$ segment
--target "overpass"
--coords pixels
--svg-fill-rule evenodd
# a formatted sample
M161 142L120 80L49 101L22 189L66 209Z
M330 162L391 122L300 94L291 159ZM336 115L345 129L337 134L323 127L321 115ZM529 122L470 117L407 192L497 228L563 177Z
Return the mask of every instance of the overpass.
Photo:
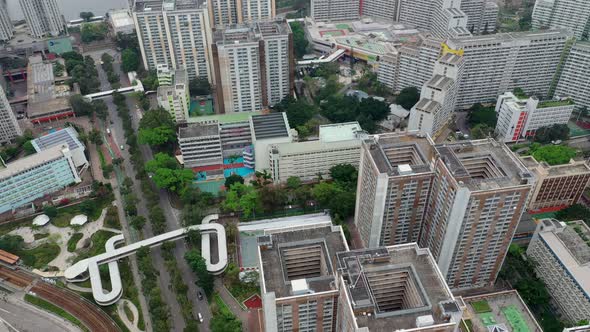
M135 92L144 92L144 88L142 83L137 77L136 72L129 72L128 75L129 82L132 84L131 86L117 89L110 90L84 95L85 98L91 101L96 99L100 99L111 95L116 92L123 94Z
M111 237L105 244L106 252L80 261L70 267L65 271L64 276L68 282L81 282L90 279L93 297L99 305L108 306L119 300L123 293L122 284L117 261L122 258L129 256L137 252L140 248L147 247L151 248L158 246L167 241L174 241L185 237L189 231L196 230L201 232L201 252L206 263L207 270L213 274L221 274L227 266L228 261L225 230L223 225L210 222L218 219L218 214L213 214L205 217L200 225L195 225L162 234L118 248L115 247L125 240L122 234ZM104 264L108 265L111 288L110 292L104 293L101 280L99 266ZM218 241L218 261L213 263L211 257L209 234L216 234Z
M322 57L318 59L307 60L297 61L297 67L301 67L319 64L333 62L335 61L344 55L346 51L343 49L339 49L337 50L326 57Z

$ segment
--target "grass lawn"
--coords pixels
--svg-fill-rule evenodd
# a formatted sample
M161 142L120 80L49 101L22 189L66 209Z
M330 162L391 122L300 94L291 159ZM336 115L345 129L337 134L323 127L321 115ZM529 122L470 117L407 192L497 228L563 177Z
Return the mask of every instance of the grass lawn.
M103 230L99 230L93 234L92 233L91 240L92 244L91 247L81 252L76 258L73 262L77 262L83 259L104 253L106 251L105 246L106 241L111 237L117 234Z
M45 243L33 249L24 249L14 253L19 256L20 256L24 264L33 268L40 269L46 266L50 262L58 256L60 252L60 248L57 244Z
M73 252L76 250L76 246L79 241L83 236L83 234L81 233L74 233L67 243L67 248L68 252Z
M51 234L47 233L36 233L38 234L34 234L34 240L36 241L47 237Z
M63 318L69 321L75 325L79 327L84 331L89 331L89 329L80 321L75 317L68 312L61 308L55 305L40 298L33 296L29 294L25 294L25 301L30 303L38 307Z
M222 314L226 314L230 316L233 316L233 314L229 308L223 300L218 293L214 293L213 298L213 303L215 303L221 315Z
M76 215L81 214L88 214L80 209L80 204L88 201L84 201L79 204L74 205L63 208L58 208L58 215L54 218L52 218L50 222L54 225L58 227L69 227L71 219ZM94 221L99 218L103 208L105 207L108 202L102 201L97 199L90 202L92 207L94 207L91 212L88 216L90 220L88 221Z
M119 218L117 207L113 206L109 206L105 218L104 225L107 227L115 229L121 230L121 224Z
M251 296L255 294L260 294L260 288L257 286L250 286L244 283L238 282L234 284L226 284L226 286L233 296L241 303L247 299Z
M483 300L481 301L472 302L471 305L476 313L484 313L491 312L492 310L487 302L488 301Z

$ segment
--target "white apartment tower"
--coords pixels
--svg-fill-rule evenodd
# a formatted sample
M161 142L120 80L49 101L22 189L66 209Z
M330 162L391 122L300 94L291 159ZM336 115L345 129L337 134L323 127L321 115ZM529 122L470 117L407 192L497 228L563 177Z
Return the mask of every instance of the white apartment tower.
M571 97L575 102L577 107L586 107L590 109L590 80L588 79L590 76L590 42L576 42L572 47L566 60L557 85L554 96L557 97Z
M215 32L215 41L212 47L213 60L217 91L216 96L219 113L225 113L259 111L264 107L278 103L293 90L293 74L292 35L289 25L284 21L269 21L234 26Z
M363 0L361 8L361 16L365 16L382 19L390 21L396 21L398 13L399 0Z
M317 21L327 21L350 20L358 19L360 15L360 0L311 0L311 17Z
M458 89L462 75L464 59L458 55L450 53L446 53L436 62L432 78L422 86L421 98L417 104L411 109L408 125L408 130L413 131L417 131L435 138L441 133L441 131L451 119L456 105L456 98Z
M19 0L21 8L30 31L31 35L36 38L41 38L47 36L57 36L65 32L65 22L56 0Z
M8 143L13 141L16 137L22 135L21 130L7 98L3 88L0 85L0 144Z
M14 28L10 18L8 14L7 7L5 1L0 1L0 41L6 41L11 40L14 35Z
M461 9L461 1L453 0L435 0L433 3L433 14L432 21L429 28L434 36L441 38L455 37L472 36L467 28L467 17Z
M156 69L158 64L166 64L173 69L185 68L190 79L197 77L207 77L210 82L214 81L210 68L210 52L208 46L212 40L211 29L206 8L195 0L136 0L133 10L133 14L144 66L148 69Z
M576 38L586 40L590 31L590 2L586 1L572 0L536 0L532 18L532 25L534 29L561 28L566 28L571 30L574 34Z
M496 23L498 18L499 8L495 1L485 0L461 0L461 9L467 16L467 29L475 34L479 34L485 32L493 33L496 28Z
M436 145L435 174L426 215L419 242L421 247L428 247L432 252L450 288L455 290L481 288L493 285L500 270L515 231L522 214L525 210L533 180L531 175L524 165L504 143L500 143L492 139L486 139L459 143Z
M359 232L364 246L370 248L414 242L418 242L426 211L431 186L434 179L434 172L430 165L434 152L434 142L428 137L419 137L417 132L393 133L377 135L372 139L365 140L362 145L359 169L359 180L357 190L357 197L363 197L356 200L356 205L354 223Z
M178 69L167 75L165 69L159 66L158 70L159 86L157 90L157 97L158 105L168 111L176 123L186 122L189 117L190 103L189 82L187 74L184 69ZM172 77L168 80L168 76Z
M221 28L233 24L238 24L248 22L271 20L275 17L275 0L212 0L208 6L210 21L216 28Z
M525 93L545 98L550 94L551 86L557 84L558 74L558 68L572 36L570 32L562 29L539 32L527 32L507 33L448 39L448 47L463 55L465 60L464 71L457 98L457 108L467 108L476 103L495 102L497 96L507 91L511 91L518 87L522 88Z

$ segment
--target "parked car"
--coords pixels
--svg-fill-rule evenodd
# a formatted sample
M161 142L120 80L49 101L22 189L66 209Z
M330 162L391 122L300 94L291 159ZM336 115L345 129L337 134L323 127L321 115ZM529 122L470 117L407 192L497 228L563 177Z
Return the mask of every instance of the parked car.
M200 323L203 323L203 318L201 313L198 313L198 318Z
M198 300L202 300L203 298L203 296L201 292L199 290L198 295Z

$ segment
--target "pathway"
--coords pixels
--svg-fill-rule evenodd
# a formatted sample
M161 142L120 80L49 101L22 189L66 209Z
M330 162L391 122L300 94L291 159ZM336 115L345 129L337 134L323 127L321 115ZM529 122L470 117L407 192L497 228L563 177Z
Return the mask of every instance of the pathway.
M138 328L138 324L139 320L138 319L139 315L138 310L134 304L130 301L125 299L121 299L117 304L117 310L118 314L122 321L128 329L132 332L144 332ZM133 317L133 322L129 321L124 309L125 305L131 310Z
M244 310L238 303L223 284L221 278L215 278L215 289L219 294L222 299L230 309L234 315L238 317L242 323L242 330L245 332L249 331L251 332L260 331L260 329L252 329L252 324L250 323L251 319L252 312L256 312L256 310Z

